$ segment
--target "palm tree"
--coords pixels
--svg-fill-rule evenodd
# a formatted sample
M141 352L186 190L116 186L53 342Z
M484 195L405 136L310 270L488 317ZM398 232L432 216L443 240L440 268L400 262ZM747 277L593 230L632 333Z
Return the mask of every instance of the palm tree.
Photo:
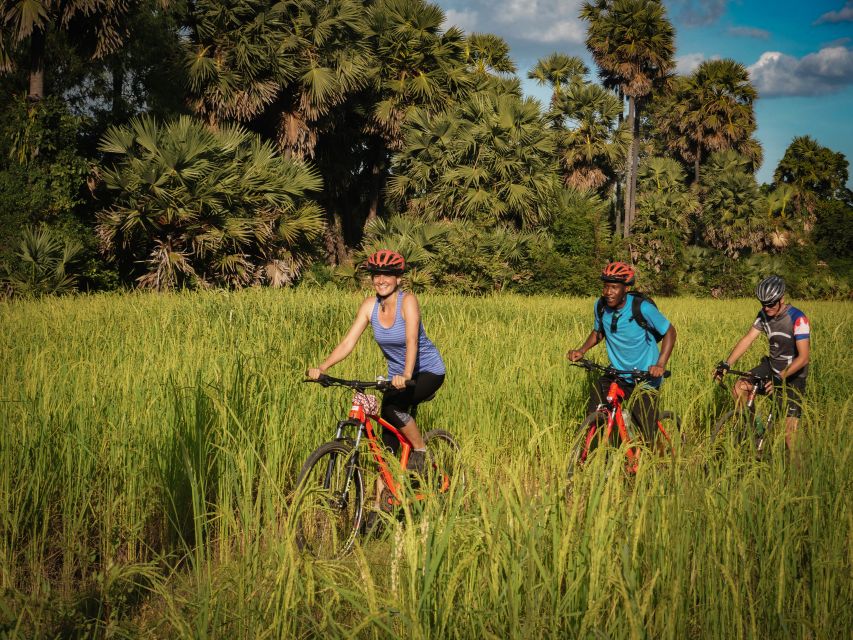
M619 166L624 163L630 144L630 133L626 122L619 123L622 112L622 103L613 93L596 84L576 82L558 96L551 112L551 119L557 123L556 135L558 152L564 173L564 184L579 190L602 190L612 183Z
M555 52L544 58L539 59L535 67L528 72L527 77L534 80L541 86L546 85L552 87L551 109L555 108L564 93L569 87L583 82L584 77L589 73L589 69L579 57Z
M709 158L707 171L703 174L700 186L701 210L701 222L705 241L711 246L722 251L730 257L737 257L747 250L760 250L764 246L767 236L766 220L758 214L762 206L758 186L751 168L751 160L733 151L714 152Z
M130 8L129 0L5 0L0 11L0 24L2 31L0 38L0 71L7 72L13 68L12 51L20 42L29 41L29 83L28 98L34 101L44 97L44 61L46 41L49 32L54 29L74 30L76 43L91 39L95 43L89 55L96 60L116 50L124 43L122 20ZM168 4L167 0L163 0L162 4Z
M407 126L404 149L395 159L394 173L388 184L388 195L411 213L429 218L463 219L487 226L508 222L520 228L534 227L548 220L553 212L553 198L557 186L553 136L545 125L537 102L532 99L521 100L517 96L477 93L449 112L432 115L417 111Z
M469 93L473 80L467 68L469 59L483 63L487 60L507 69L507 61L496 41L481 36L473 41L478 47L472 57L472 50L462 31L454 27L443 32L444 13L439 7L421 0L379 0L369 8L367 34L375 59L375 72L371 77L370 116L365 130L372 144L372 157L370 163L371 180L367 222L379 214L381 196L388 176L391 154L403 148L405 122L417 111L426 114L440 113Z
M655 113L655 123L669 150L675 152L687 163L694 165L694 182L699 183L701 162L712 152L731 149L749 158L754 169L760 166L762 158L761 146L752 136L757 128L754 109L757 92L749 79L749 75L744 65L729 59L704 61L691 76L677 78L658 104Z
M840 199L845 198L841 192L845 187L848 176L848 163L845 156L821 145L809 136L798 136L792 140L774 173L774 183L790 185L794 190L794 201L796 208L811 217L819 200Z
M675 34L660 0L596 0L585 2L579 16L589 23L586 45L599 69L599 74L606 88L618 89L629 101L628 124L632 137L632 144L626 174L624 236L630 236L635 206L636 179L639 151L639 122L644 102L655 86L659 86L666 80L674 66Z
M280 286L295 280L304 261L306 244L322 231L322 212L305 194L321 189L321 180L309 167L278 156L272 146L235 125L223 125L215 132L193 118L182 117L165 125L147 117L132 120L128 126L110 128L101 140L100 151L111 155L115 163L102 169L104 183L113 196L113 205L99 214L97 229L103 251L137 273L140 286L157 289L215 285L239 287L257 282Z
M61 238L55 231L43 226L38 228L28 227L23 230L16 256L17 262L13 268L7 268L5 276L1 280L13 295L26 297L68 293L76 290L79 277L75 270L76 263L82 252L83 246L75 240Z

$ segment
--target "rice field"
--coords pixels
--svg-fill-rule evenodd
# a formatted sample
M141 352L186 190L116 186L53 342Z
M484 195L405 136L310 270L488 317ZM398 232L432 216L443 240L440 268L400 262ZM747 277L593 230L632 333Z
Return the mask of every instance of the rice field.
M347 330L361 296L334 291L299 289L159 295L133 293L0 304L0 637L301 638L833 638L848 637L853 620L853 512L850 497L853 448L849 439L853 302L795 302L812 320L812 364L797 456L789 458L777 432L770 455L759 462L733 446L711 460L705 443L714 417L730 406L727 393L711 383L711 372L753 320L757 305L748 300L657 299L658 305L677 327L678 339L660 404L681 415L686 442L671 461L648 458L634 478L620 473L618 456L599 457L566 485L564 462L586 406L589 377L566 363L565 350L580 345L592 326L593 298L420 296L425 326L447 363L448 378L435 399L420 408L421 428L446 428L458 438L467 475L465 491L415 513L410 509L380 537L364 540L343 560L315 563L294 546L292 497L296 475L309 452L333 436L335 422L349 410L347 393L301 383L303 370L321 360ZM384 362L368 331L352 356L329 373L367 379L384 372ZM767 348L760 340L738 365L752 367ZM607 360L602 344L589 354Z

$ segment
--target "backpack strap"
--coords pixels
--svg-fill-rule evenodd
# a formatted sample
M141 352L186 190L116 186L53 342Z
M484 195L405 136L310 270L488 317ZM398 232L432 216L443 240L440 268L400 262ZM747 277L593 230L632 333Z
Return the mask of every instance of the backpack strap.
M596 304L596 314L597 316L601 334L605 336L603 318L605 307L605 302L603 297L600 297Z
M656 342L660 342L663 338L663 334L658 331L650 324L642 313L641 306L644 301L649 301L651 304L656 306L653 300L641 293L631 293L632 299L632 315L636 323L648 333L653 336Z

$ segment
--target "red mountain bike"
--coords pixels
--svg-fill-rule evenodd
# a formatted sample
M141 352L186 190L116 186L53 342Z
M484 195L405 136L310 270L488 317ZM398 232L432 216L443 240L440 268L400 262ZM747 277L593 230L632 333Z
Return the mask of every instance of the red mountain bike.
M392 389L390 381L380 378L373 382L341 379L323 375L317 380L304 380L328 387L345 387L355 391L348 417L338 422L334 439L322 445L307 457L297 479L297 507L296 540L300 548L319 558L335 558L346 554L352 547L360 531L365 511L365 478L380 477L384 486L380 497L382 510L391 511L406 499L423 500L431 495L447 493L465 482L457 463L459 447L451 434L438 428L422 435L427 449L425 470L422 477L409 483L405 472L412 445L400 431L379 416L380 405L377 396L365 394L369 388L384 391ZM377 426L399 440L398 459L377 432Z
M614 380L609 387L605 401L586 417L581 426L582 437L570 452L568 468L568 477L572 476L576 470L583 466L594 449L603 444L618 446L623 443L631 445L626 450L626 471L630 474L636 473L641 449L635 444L643 439L637 436L637 430L631 421L628 413L623 411L622 402L626 394ZM660 411L657 424L658 436L655 443L663 453L665 448L672 449L672 435L680 434L680 420L672 411ZM614 378L621 375L630 375L637 382L652 379L647 371L632 370L628 371L615 369L611 366L603 366L591 361L583 359L570 364ZM663 377L669 377L670 372L666 371Z

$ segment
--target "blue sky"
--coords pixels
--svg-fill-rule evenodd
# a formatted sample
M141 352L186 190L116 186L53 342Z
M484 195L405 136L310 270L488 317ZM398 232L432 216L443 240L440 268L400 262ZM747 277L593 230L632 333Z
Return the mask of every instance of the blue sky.
M798 135L809 135L825 146L843 153L853 165L853 0L664 0L677 35L677 71L689 74L703 59L732 58L746 65L760 94L756 106L758 127L757 136L764 148L764 162L758 173L759 182L768 182L791 140ZM586 24L577 17L583 0L433 0L446 11L446 25L455 24L466 31L498 34L508 42L526 93L547 102L550 91L525 78L528 71L538 59L556 51L582 57L588 64L595 79L596 68L584 46Z

